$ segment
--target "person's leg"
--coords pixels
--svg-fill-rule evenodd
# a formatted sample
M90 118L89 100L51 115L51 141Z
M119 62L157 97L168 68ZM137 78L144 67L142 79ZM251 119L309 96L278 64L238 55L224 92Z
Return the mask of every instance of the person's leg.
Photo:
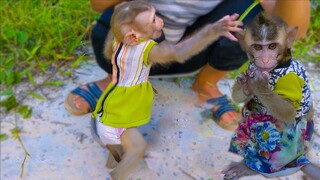
M235 109L228 99L222 94L217 86L217 84L227 73L240 67L248 59L245 52L243 52L238 43L223 37L208 47L208 48L197 55L191 58L184 63L171 63L168 65L156 65L151 68L150 77L169 77L190 74L194 73L201 69L201 71L198 75L192 87L199 95L199 99L203 102L210 100L220 104L215 106L213 109L214 116L220 126L226 129L231 130L236 129L237 125L236 121L238 118L237 112L233 109ZM253 3L253 0L225 0L214 9L206 15L199 18L192 26L188 27L183 38L188 36L200 28L209 23L217 21L226 15L237 13L240 15ZM247 16L243 21L245 25L257 14L263 9L258 4Z
M197 76L192 88L192 89L198 93L200 102L207 102L208 100L214 102L213 113L215 120L217 120L217 124L223 128L229 130L235 130L237 126L236 120L238 120L238 114L230 103L230 101L225 98L218 88L217 83L227 74L232 70L239 68L247 59L246 53L243 52L239 44L223 37L219 39L216 43L210 46L210 50L206 53L207 63L201 70ZM242 14L245 10L253 1L233 0L226 0L217 7L211 12L198 20L190 29L194 29L198 26L202 27L205 23L216 21L225 15L235 13ZM257 13L261 11L261 7L259 6L252 11L244 20L244 24L248 23Z
M130 173L137 167L138 167L140 160L142 160L145 153L147 147L147 143L144 139L138 128L130 128L126 130L125 130L121 136L121 144L123 148L124 152L124 154L120 162L110 174L113 179L123 179L127 178Z
M93 102L91 106L94 106L96 101L104 90L112 80L111 76L112 72L112 67L111 62L104 57L103 53L105 41L109 30L110 30L110 19L114 9L110 9L105 11L95 25L92 31L91 35L91 39L92 45L94 52L96 61L101 68L108 73L107 77L91 83L94 84L100 89L96 91L94 96L88 97L86 99L72 92L66 97L65 104L66 109L71 113L75 115L82 115L87 113L93 110L88 101ZM86 91L90 94L93 94L91 90L85 85L83 85L78 88L78 92L83 90ZM91 99L92 100L88 100L88 98ZM85 96L91 96L87 95ZM101 92L96 92L99 91Z

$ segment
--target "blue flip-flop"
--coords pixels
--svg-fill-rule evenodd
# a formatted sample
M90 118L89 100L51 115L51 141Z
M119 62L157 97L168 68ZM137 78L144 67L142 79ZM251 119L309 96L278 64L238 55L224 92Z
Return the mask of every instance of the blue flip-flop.
M227 130L235 130L238 126L238 121L230 122L221 121L221 119L220 119L223 114L230 111L236 111L236 108L232 105L230 100L228 99L226 95L223 95L223 96L216 98L214 98L207 100L207 103L215 106L219 106L218 109L212 111L213 118L218 125Z
M91 83L86 84L88 90L83 89L80 87L78 87L70 92L66 98L64 104L66 108L71 114L76 115L83 115L93 111L95 108L97 101L102 94L102 92L95 82ZM75 95L77 95L81 97L89 104L90 108L88 111L77 109L73 103L73 102Z

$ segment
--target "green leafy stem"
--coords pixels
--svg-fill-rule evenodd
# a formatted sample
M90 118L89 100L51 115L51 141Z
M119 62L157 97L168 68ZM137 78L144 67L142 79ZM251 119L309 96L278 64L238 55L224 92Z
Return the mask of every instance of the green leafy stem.
M244 18L248 15L251 10L259 4L259 0L255 0L241 15L238 20L239 21L243 21Z

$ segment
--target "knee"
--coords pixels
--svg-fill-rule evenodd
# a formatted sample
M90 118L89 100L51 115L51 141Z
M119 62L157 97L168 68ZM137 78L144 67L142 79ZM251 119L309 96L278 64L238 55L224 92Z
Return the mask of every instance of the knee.
M138 151L144 154L144 153L146 150L148 145L146 141L143 141L139 146L137 149Z
M143 141L145 142L139 143L141 144L136 144L133 151L136 156L142 158L144 156L147 149L148 144L146 143L148 142Z

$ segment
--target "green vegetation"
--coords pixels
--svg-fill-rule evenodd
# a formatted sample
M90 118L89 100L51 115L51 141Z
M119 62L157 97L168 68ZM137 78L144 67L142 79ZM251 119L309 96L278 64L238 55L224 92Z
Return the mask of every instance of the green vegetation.
M293 54L295 58L302 61L303 62L312 62L319 65L320 63L320 18L319 20L320 12L320 4L314 1L312 1L311 21L310 22L307 35L302 39L298 41L295 42L293 48Z
M84 52L77 55L74 52L83 46L88 45L89 41L88 35L92 27L92 23L99 15L92 10L88 0L80 0L76 1L66 0L62 1L56 0L34 0L30 1L10 0L2 0L0 3L0 16L1 20L0 41L0 103L1 122L3 122L8 112L13 112L20 115L24 119L29 118L32 114L32 108L22 103L29 96L43 100L47 99L43 95L37 93L43 86L48 85L57 86L64 83L51 79L58 73L64 76L71 75L73 70L80 62L84 60ZM18 140L25 154L21 167L21 177L23 174L25 161L29 154L20 137L20 133L21 129L18 128L18 116L14 116L16 121L11 122L15 126L11 131L11 138ZM28 84L28 88L18 92L17 88L20 83ZM2 133L0 136L0 141L8 140L8 135ZM44 77L42 81L37 80L40 77ZM69 70L62 72L61 68Z
M38 99L46 100L39 94L37 94L35 90L44 85L50 85L57 86L63 84L63 82L50 80L57 73L64 75L70 75L72 71L84 58L84 54L75 55L74 52L82 46L88 44L88 33L91 29L92 23L99 15L92 10L88 0L71 1L45 0L22 1L14 0L3 0L0 5L1 28L0 37L0 65L1 113L6 113L12 110L18 113L24 118L30 117L33 110L21 103L28 95ZM33 85L27 92L19 92L19 96L16 96L16 86L23 81ZM35 77L47 77L43 81L37 82ZM70 71L60 71L62 66Z

